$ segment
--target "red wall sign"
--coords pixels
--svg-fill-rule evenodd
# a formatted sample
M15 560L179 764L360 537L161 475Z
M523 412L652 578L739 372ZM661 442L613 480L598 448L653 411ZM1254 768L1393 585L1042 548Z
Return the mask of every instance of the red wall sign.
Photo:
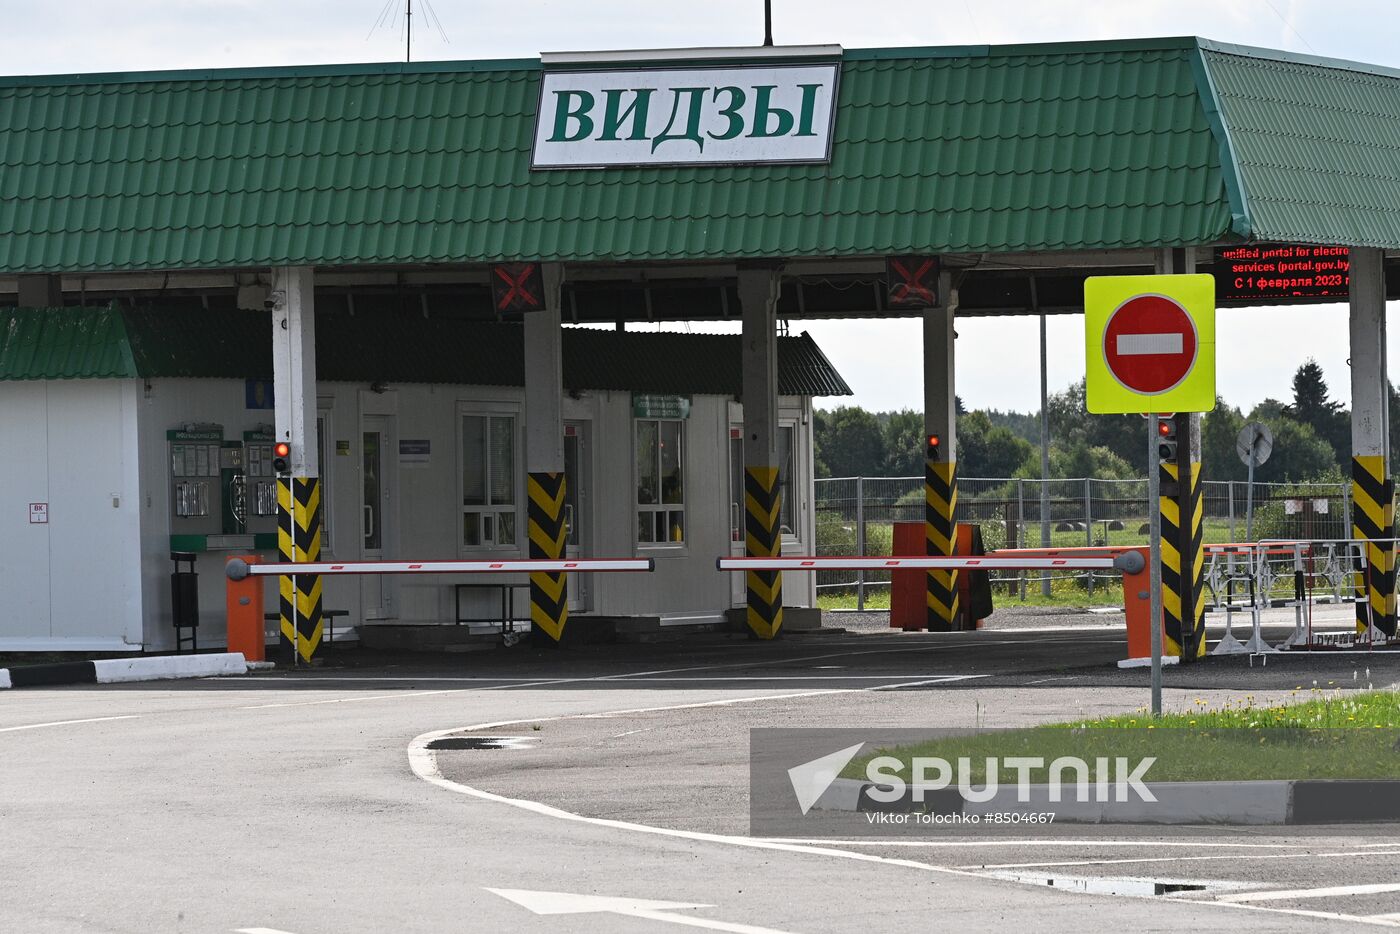
M1274 304L1330 298L1343 299L1348 296L1350 257L1348 247L1289 244L1250 244L1236 247L1216 248L1215 275L1218 298L1222 301L1243 304Z

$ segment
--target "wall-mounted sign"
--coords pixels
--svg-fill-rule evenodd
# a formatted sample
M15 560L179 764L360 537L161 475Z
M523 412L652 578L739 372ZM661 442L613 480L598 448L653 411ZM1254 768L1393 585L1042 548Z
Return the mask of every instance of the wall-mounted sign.
M830 161L839 66L835 63L803 65L763 65L730 67L645 69L626 71L547 72L543 75L532 159L532 169L634 165L772 163L813 163Z
M1332 298L1342 300L1348 296L1349 286L1350 251L1348 247L1292 244L1250 244L1234 247L1217 247L1215 258L1215 274L1218 296L1222 302L1246 304L1274 304Z
M886 258L886 287L888 302L892 307L917 308L934 307L938 305L938 282L940 270L939 259L935 256L894 256Z
M427 439L400 439L399 444L399 462L401 466L410 467L425 467L430 464L431 450L431 441Z
M687 419L690 411L691 401L688 397L667 395L634 393L632 397L634 418Z
M350 456L351 452L350 440L336 440L336 456Z
M270 410L275 408L273 381L268 379L245 379L245 408L249 410Z
M535 311L545 309L544 286L540 264L536 262L494 264L489 268L493 303L498 313L505 313Z
M29 524L48 524L49 520L48 503L30 503L28 515L29 517Z

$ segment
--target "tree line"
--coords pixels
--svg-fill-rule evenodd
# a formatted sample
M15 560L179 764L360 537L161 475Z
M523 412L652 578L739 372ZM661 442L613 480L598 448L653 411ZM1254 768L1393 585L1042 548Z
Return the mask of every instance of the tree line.
M1202 472L1210 480L1245 480L1248 470L1236 454L1236 439L1246 422L1258 421L1270 428L1275 441L1270 459L1255 471L1260 482L1339 481L1350 475L1351 442L1349 409L1331 398L1321 367L1310 358L1294 373L1291 402L1266 398L1247 413L1218 397L1215 409L1202 418ZM868 476L922 476L925 438L922 413L911 410L873 413L855 405L816 411L814 422L815 467L817 477ZM1050 478L1139 479L1144 473L1146 425L1139 415L1089 415L1085 405L1083 380L1049 397ZM1041 476L1039 414L982 409L966 410L960 397L957 401L957 470L962 477L1018 477L1035 480ZM1400 396L1390 384L1391 464L1400 464Z

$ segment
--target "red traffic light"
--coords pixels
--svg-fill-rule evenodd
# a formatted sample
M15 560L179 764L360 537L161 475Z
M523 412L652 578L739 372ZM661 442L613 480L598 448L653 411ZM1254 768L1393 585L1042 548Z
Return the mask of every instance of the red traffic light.
M290 455L290 445L286 442L277 442L274 448L275 457L285 458Z
M940 444L941 440L939 434L930 434L927 439L927 445L931 448L937 448Z
M1157 428L1159 435L1166 437L1173 433L1174 427L1170 422L1164 419L1158 419Z

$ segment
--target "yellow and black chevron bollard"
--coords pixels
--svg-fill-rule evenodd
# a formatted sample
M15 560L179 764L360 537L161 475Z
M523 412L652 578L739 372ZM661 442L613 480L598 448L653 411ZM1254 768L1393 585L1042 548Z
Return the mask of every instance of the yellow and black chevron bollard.
M1194 463L1189 468L1189 487L1183 496L1159 496L1163 622L1164 626L1164 654L1181 657L1185 661L1205 656L1203 509L1200 480L1200 463ZM1178 489L1179 468L1177 464L1162 463L1159 476L1164 489ZM1187 504L1187 516L1182 518L1182 503Z
M528 556L533 559L558 559L563 558L567 536L565 520L565 474L561 472L529 472L527 479L528 505ZM562 641L568 617L567 579L565 573L530 573L531 622L536 641L551 640L555 645Z
M926 463L925 482L926 514L926 553L930 556L951 556L955 553L957 489L956 463L927 459ZM958 574L957 570L928 570L927 575L927 630L932 631L950 631L957 628L959 611Z
M1353 457L1353 538L1366 541L1360 568L1356 575L1356 631L1358 635L1365 635L1371 622L1388 637L1396 634L1395 549L1390 539L1394 538L1394 484L1387 475L1386 458L1380 455Z
M748 557L781 557L779 468L775 467L756 466L745 468L745 496L746 518L745 552ZM760 639L773 639L779 634L783 620L782 571L747 571L747 623L752 633Z
M321 554L321 486L319 478L278 478L278 541L280 560L285 563L319 562ZM284 656L310 662L318 649L323 633L322 608L322 578L318 575L296 575L280 577L280 642Z

